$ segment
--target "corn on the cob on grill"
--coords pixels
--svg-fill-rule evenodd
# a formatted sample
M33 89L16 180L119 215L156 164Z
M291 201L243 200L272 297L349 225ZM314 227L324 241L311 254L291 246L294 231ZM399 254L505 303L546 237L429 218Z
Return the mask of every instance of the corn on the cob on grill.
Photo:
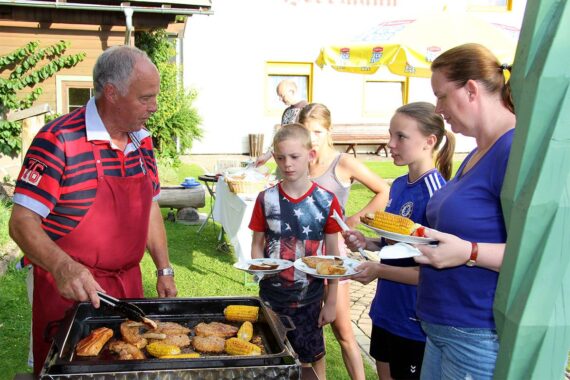
M415 228L415 223L411 219L398 215L382 211L380 211L373 214L366 214L366 223L371 226L377 228L387 231L401 234L406 235L412 234Z
M168 355L177 355L181 353L181 349L177 346L160 342L154 342L147 345L146 348L149 354L155 357L161 358Z
M261 355L261 349L256 345L237 338L231 338L226 340L225 345L225 350L228 354L233 355Z
M254 322L258 320L259 307L255 306L239 305L228 305L224 310L225 318L229 321L245 322L246 321Z
M237 336L238 338L248 342L252 339L253 333L253 326L251 322L247 321L243 322L243 323L238 331Z
M200 356L200 354L195 352L191 353L184 353L173 355L169 355L161 356L160 359L180 359L195 358L199 358Z

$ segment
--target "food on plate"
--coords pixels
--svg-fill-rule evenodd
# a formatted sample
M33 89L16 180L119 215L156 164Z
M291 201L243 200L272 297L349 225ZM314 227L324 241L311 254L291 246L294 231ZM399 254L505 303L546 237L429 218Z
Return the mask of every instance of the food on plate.
M119 359L123 360L146 359L145 355L140 349L133 345L129 343L125 342L121 340L114 340L109 345L109 351L119 354Z
M147 345L146 349L149 354L155 357L159 358L163 356L170 355L177 355L181 353L180 347L170 344L168 344L163 342L157 341Z
M278 268L279 264L272 262L262 262L260 263L250 264L248 269L251 270L259 271L264 270L273 270Z
M334 257L334 258L323 256L305 256L307 257L302 257L302 262L310 268L315 269L317 268L317 264L321 262L327 262L333 265L342 265L343 262L342 259Z
M76 347L76 354L79 356L97 356L103 347L107 342L113 335L113 330L109 328L105 327L101 327L94 330L87 336L81 340L79 342Z
M235 305L228 305L224 310L224 314L225 318L229 321L245 322L246 321L254 322L258 320L259 306Z
M414 236L422 237L426 237L425 232L425 227L417 223L416 224L416 228L412 234Z
M327 275L342 275L346 273L347 269L342 264L338 265L335 265L333 260L329 260L325 261L322 261L318 263L316 267L316 271L318 274Z
M192 345L196 351L204 353L222 353L225 348L225 339L221 337L215 336L195 336L192 340Z
M225 350L228 354L233 355L261 355L261 349L256 345L252 343L236 338L231 338L225 341Z
M403 216L382 211L380 211L373 213L369 213L361 218L362 222L368 225L385 231L406 235L414 235L416 230L419 232L414 236L422 236L418 234L423 234L424 229L421 225L414 222L410 219Z
M218 322L205 323L203 322L195 326L194 331L196 336L208 337L209 336L215 336L225 338L236 336L238 328L234 326Z
M190 346L191 342L190 337L186 334L173 334L171 335L164 335L164 339L152 339L149 341L149 345L155 342L160 342L166 344L173 345L181 348Z
M144 325L130 320L128 320L120 324L120 330L122 337L124 341L133 345L139 349L144 348L148 342L146 338L142 337L140 331L140 327Z
M245 321L241 326L238 331L237 336L238 338L248 342L252 339L253 335L253 326L251 322L247 321Z

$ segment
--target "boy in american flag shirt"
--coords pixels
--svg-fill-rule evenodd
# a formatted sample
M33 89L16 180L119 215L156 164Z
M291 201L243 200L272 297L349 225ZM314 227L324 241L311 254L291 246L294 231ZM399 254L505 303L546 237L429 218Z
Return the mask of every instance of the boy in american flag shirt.
M283 178L280 183L260 193L257 199L249 227L253 230L252 258L272 258L293 261L305 256L327 255L338 255L338 233L342 229L331 216L334 211L342 215L341 207L335 195L309 180L308 173L309 161L315 158L315 152L311 146L310 132L301 124L291 124L283 127L276 133L273 143L275 149L274 156ZM260 298L277 313L291 317L296 328L286 334L301 362L313 365L319 378L325 379L325 351L322 327L335 320L337 280L328 280L329 290L324 292L324 282L292 267L274 276L266 277L260 281Z

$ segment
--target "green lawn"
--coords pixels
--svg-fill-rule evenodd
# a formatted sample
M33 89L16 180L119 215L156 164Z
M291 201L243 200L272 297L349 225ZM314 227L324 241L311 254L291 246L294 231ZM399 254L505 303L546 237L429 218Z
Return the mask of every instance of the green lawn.
M215 249L217 235L211 222L199 235L197 231L198 227L166 222L170 257L171 261L176 271L176 280L180 297L195 297L233 295L256 296L258 291L257 286L245 286L243 272L235 270L231 267L234 262L233 252L220 252ZM26 365L29 333L30 307L27 301L25 281L26 272L15 270L15 263L12 262L6 275L0 278L0 361L1 365L0 380L13 378L16 373L30 372ZM331 379L349 379L340 355L339 346L328 327L326 331L327 349L327 376ZM196 177L202 173L200 167L193 165L183 165L178 170L161 169L161 178L164 185L180 183L183 178L191 176ZM371 192L359 184L354 184L347 207L347 212L351 214L361 208L371 197ZM154 267L150 258L147 254L142 262L142 266L145 294L150 297L156 297ZM367 162L368 166L383 178L393 178L404 173L406 168L399 168L388 162ZM7 239L7 220L9 213L9 206L0 204L0 243ZM377 378L373 367L367 364L366 369L367 378L373 379ZM199 211L206 212L209 208L210 199L207 198L205 208Z

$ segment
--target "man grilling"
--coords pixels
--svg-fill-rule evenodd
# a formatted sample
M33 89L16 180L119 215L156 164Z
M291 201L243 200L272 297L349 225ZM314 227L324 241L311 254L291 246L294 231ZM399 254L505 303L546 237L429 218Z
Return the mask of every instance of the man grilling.
M96 291L103 291L118 298L143 298L142 278L139 264L147 247L157 268L157 289L159 297L176 297L177 291L170 266L164 225L157 201L160 188L150 135L143 125L156 110L160 83L159 73L145 53L134 47L118 46L107 49L98 59L93 70L95 96L86 105L49 123L39 131L27 153L17 182L10 225L10 235L34 265L33 329L34 373L38 375L49 350L49 342L44 341L44 332L49 322L61 319L75 301L89 301L97 308L101 304Z

